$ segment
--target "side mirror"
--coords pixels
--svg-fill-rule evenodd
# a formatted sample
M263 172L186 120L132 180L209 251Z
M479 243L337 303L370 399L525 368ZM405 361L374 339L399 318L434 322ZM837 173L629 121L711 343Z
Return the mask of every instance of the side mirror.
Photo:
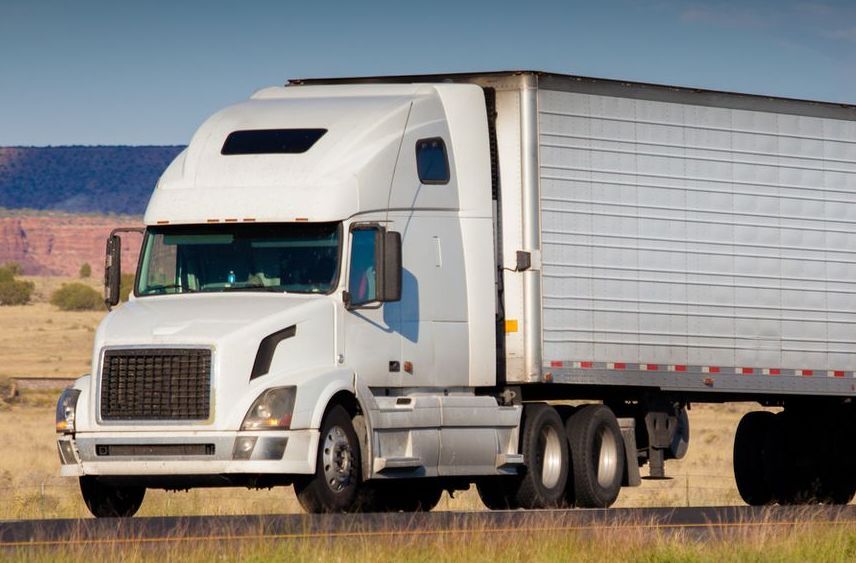
M379 300L383 302L395 302L400 301L402 289L402 244L400 232L384 231L382 233L383 240L382 253L382 279L379 280L380 284Z
M105 265L105 303L108 309L118 304L120 296L121 268L121 239L118 235L112 234L107 238Z
M400 301L402 291L402 241L400 233L387 231L384 227L372 224L360 226L352 229L351 262L349 273L348 288L343 295L346 308L350 310L365 307L376 307L385 302Z
M104 279L105 289L105 297L104 301L108 310L119 303L120 299L121 272L121 237L116 233L135 233L144 234L145 230L142 228L129 228L117 228L112 231L107 239L105 263L105 275Z

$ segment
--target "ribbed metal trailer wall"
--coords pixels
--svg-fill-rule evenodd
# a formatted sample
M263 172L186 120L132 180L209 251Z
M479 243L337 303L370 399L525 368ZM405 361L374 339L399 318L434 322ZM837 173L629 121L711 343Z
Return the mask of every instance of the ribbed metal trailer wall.
M579 91L569 79L567 89L538 89L538 132L543 305L543 369L567 381L643 382L686 389L668 382L697 373L726 381L731 376L780 376L782 380L731 385L735 389L789 388L793 392L822 389L852 392L856 354L856 111L830 111L831 118L809 103L788 104L786 113L764 100L720 97L718 106L687 91L680 95L613 85L613 93ZM808 377L817 382L787 383L787 379ZM703 381L697 378L689 388L704 389Z

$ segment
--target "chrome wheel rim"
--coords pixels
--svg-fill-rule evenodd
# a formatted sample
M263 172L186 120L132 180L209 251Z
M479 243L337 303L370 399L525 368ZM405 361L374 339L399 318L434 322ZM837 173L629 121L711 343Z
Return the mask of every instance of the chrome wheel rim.
M618 458L618 443L612 432L606 427L602 427L598 433L599 451L597 457L597 476L598 484L604 488L608 488L613 484L617 474L618 468L617 460Z
M542 484L549 489L556 487L559 483L562 469L562 460L561 439L557 431L551 427L543 427L540 433L539 440L539 445L543 453L541 473Z
M340 492L351 484L354 464L354 457L352 447L344 430L338 426L332 426L325 437L322 453L322 461L326 483L335 492Z

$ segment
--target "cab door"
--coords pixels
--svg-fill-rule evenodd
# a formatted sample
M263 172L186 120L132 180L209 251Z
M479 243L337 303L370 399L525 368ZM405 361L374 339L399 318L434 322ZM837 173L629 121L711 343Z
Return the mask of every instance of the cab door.
M371 387L389 387L391 374L401 369L401 354L400 337L396 328L398 318L391 318L386 308L392 304L383 302L383 253L386 230L377 223L356 223L350 228L346 271L347 279L345 298L346 307L345 318L345 364L352 366L359 378Z

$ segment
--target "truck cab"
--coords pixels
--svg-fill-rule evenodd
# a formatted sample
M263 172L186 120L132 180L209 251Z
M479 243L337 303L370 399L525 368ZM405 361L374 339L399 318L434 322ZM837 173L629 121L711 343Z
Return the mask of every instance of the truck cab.
M510 470L520 409L474 393L474 387L496 384L493 224L487 118L483 89L468 84L315 86L269 88L211 117L163 174L147 207L142 250L131 300L109 313L96 332L91 375L81 378L61 402L73 413L60 439L63 475L79 476L87 505L97 514L128 513L136 502L121 504L117 490L136 500L145 487L184 488L190 486L296 484L309 510L334 510L354 501L318 500L308 487L320 463L341 489L353 478L436 477L458 473L461 455L476 473L499 474ZM340 422L334 433L324 427L332 408L337 420L359 418L361 438L347 441L355 431ZM470 451L441 455L440 440L471 443ZM106 276L116 278L120 269L119 244L112 244ZM443 417L459 417L469 429L466 439L453 428L441 429ZM502 412L499 423L481 414Z

